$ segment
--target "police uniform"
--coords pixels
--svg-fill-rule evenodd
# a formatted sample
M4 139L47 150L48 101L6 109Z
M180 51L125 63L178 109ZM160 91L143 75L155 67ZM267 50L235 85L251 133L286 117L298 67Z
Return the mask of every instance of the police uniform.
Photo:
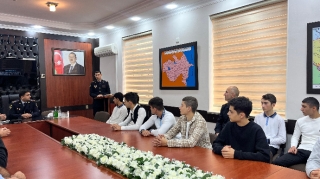
M101 111L105 111L105 109L108 109L108 98L96 99L93 98L95 98L100 94L105 95L110 94L110 88L108 82L104 80L102 80L99 82L96 80L95 80L91 82L90 89L90 95L93 99L93 113L94 116L96 112Z
M14 101L13 101L9 108L10 108L9 113L9 119L20 119L22 118L21 115L26 113L30 113L32 116L32 118L35 118L40 116L40 112L35 101L33 100L28 101L23 104L21 100L16 100Z

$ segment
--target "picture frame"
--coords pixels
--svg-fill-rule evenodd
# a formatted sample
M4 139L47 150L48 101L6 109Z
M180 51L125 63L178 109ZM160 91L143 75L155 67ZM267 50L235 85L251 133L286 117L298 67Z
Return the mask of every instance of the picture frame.
M197 46L197 42L193 42L159 49L160 86L160 90L199 90L198 79L198 65Z
M308 23L307 26L307 76L307 94L320 94L320 22L314 22L312 23Z
M85 62L85 52L84 50L74 49L52 48L52 68L53 76L84 76L86 71Z

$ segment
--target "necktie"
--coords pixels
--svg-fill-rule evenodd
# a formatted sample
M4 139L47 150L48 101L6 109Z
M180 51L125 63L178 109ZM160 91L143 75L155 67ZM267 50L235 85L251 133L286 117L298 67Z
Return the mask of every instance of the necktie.
M73 71L73 66L70 66L69 74L70 72L71 74L72 69Z

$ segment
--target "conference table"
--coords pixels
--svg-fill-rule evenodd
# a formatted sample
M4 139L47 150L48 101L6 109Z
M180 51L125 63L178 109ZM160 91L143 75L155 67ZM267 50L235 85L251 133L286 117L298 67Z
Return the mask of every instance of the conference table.
M129 146L133 146L138 149L144 151L151 151L155 154L159 154L165 157L182 161L200 169L224 176L228 179L256 179L265 178L276 179L280 178L301 179L308 178L306 174L302 172L266 163L253 161L230 159L225 159L221 156L215 154L210 150L199 147L187 148L154 147L152 144L153 137L144 137L137 131L113 131L110 125L108 124L83 117L69 117L71 118L38 121L8 125L3 125L11 130L11 134L3 139L8 151L8 164L7 168L10 174L20 170L30 179L55 179L60 178L71 179L75 178L79 179L104 178L126 178L121 175L107 168L101 166L97 166L95 162L90 160L78 153L60 144L61 139L67 136L82 134L96 134L107 137L119 142L125 142Z

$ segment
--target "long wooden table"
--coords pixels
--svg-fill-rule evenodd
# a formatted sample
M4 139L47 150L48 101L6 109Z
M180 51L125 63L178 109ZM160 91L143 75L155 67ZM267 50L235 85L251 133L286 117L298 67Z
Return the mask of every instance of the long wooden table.
M199 147L189 148L178 148L154 147L152 144L153 137L143 137L136 131L113 131L109 124L104 123L83 117L73 117L66 119L52 120L22 124L17 124L5 126L12 131L11 135L3 139L6 146L9 152L8 169L11 173L17 170L23 171L28 177L33 179L40 178L107 178L123 178L122 176L106 168L97 166L94 162L87 159L76 152L60 145L59 141L64 137L76 134L88 134L93 133L105 136L119 142L123 141L129 145L144 151L151 151L155 154L159 154L168 158L180 160L205 171L209 171L226 177L235 179L280 178L300 179L307 178L306 174L302 172L274 165L261 162L230 159L225 159L221 156L215 154L210 150Z

